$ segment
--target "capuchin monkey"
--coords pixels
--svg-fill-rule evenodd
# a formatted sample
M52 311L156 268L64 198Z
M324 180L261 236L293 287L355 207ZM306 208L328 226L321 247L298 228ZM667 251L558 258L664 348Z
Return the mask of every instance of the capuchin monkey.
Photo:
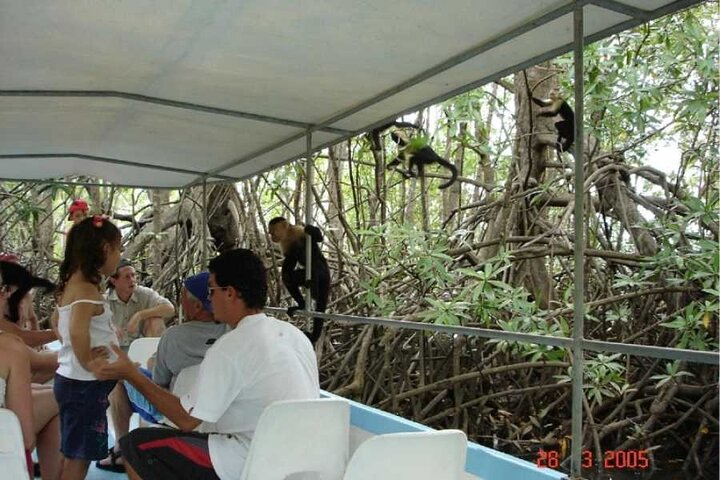
M549 99L546 100L530 97L535 104L545 108L537 115L545 117L552 117L559 115L561 120L555 123L558 134L557 141L557 148L559 152L568 152L572 146L575 138L574 125L574 112L564 99L560 95L558 89L552 89L549 94Z
M449 170L451 174L451 179L438 187L444 189L450 186L456 181L458 174L457 168L452 164L438 155L428 144L420 147L413 146L412 141L407 139L402 132L398 131L391 132L391 138L399 145L399 155L386 166L390 169L402 163L408 165L408 172L403 172L407 178L414 177L423 177L425 166L435 163Z
M316 302L315 311L324 312L326 308L329 294L330 280L329 267L318 245L323 241L322 231L313 225L300 226L292 225L283 217L275 217L269 223L269 231L272 241L280 244L284 255L284 259L281 270L283 283L297 304L297 306L289 307L287 313L291 316L298 310L304 310L306 306L305 301L300 289L301 286L307 287L306 274L306 232L311 238L312 258L310 288L311 296ZM304 332L314 345L320 336L323 324L321 318L313 318L312 332Z
M411 128L417 130L421 130L420 126L407 122L402 122L394 121L379 126L370 131L371 147L373 151L378 151L382 150L382 146L380 142L380 137L383 132L388 129L392 127L401 128Z

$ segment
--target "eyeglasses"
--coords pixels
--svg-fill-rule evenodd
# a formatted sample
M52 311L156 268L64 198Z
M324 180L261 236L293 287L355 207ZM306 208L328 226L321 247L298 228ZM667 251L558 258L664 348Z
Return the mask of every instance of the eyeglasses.
M208 286L208 288L207 293L208 297L212 297L213 293L214 290L231 288L228 286L224 286L212 287Z

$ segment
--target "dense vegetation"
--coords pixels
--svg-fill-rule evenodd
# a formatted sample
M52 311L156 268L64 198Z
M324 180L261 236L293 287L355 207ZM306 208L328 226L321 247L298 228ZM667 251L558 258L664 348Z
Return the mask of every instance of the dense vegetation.
M572 99L572 56L563 56L404 118L422 124L437 152L459 167L460 180L445 192L436 189L444 172L432 170L425 180L407 179L385 167L396 147L387 141L383 152L373 152L365 135L319 153L315 158L314 219L326 232L325 249L334 277L329 311L569 337L572 327L573 257L573 157L558 154L546 143L553 130L552 121L531 115L526 84L540 97L556 86ZM716 5L707 4L588 46L586 50L585 246L586 338L610 341L717 351L720 286L718 155L718 46ZM529 457L539 448L568 448L570 353L554 347L331 323L318 348L324 388L437 427L461 428L477 441ZM87 196L95 209L110 213L123 225L128 255L140 260L149 282L169 296L176 296L180 277L201 267L200 244L205 238L211 251L245 245L263 253L273 269L272 305L286 304L287 295L279 281L279 254L269 241L266 224L275 214L303 220L303 164L295 163L233 186L210 188L208 232L202 232L200 191L146 192L110 187L4 184L0 188L0 248L19 252L38 272L55 275L62 248L65 206L71 197ZM695 475L717 476L718 424L718 368L618 354L586 354L585 446L601 458L604 450L650 449L652 463L661 467L660 455L678 460Z

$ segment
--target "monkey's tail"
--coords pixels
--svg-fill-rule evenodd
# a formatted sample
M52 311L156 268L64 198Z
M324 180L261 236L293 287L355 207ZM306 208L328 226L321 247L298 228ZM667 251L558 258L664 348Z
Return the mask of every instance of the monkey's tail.
M441 158L436 161L451 172L451 178L445 183L439 186L440 189L445 189L452 185L457 180L458 174L458 170L453 164Z
M323 323L322 319L315 317L313 319L312 331L306 331L304 332L313 345L314 345L320 337L321 333L322 333Z

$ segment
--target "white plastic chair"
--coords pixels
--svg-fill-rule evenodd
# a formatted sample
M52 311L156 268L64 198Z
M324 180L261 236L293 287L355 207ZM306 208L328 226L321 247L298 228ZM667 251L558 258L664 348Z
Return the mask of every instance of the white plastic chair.
M343 480L391 480L402 479L425 480L459 480L463 478L466 457L467 439L465 434L458 430L444 430L440 431L387 434L370 438L360 445L350 460Z
M24 444L20 424L14 412L4 408L0 408L0 470L2 478L23 479L29 478L26 462Z
M347 401L333 399L312 399L275 402L266 408L260 418L252 440L245 465L240 480L282 480L289 476L298 479L297 473L317 473L311 477L324 480L341 480L348 459L349 443L349 425L350 409Z
M200 364L188 367L187 367L180 371L180 372L175 379L172 387L172 391L176 396L181 397L189 392L194 385L200 370Z
M157 337L142 337L134 340L129 346L128 355L132 361L140 363L142 367L147 368L147 361L156 353L158 344L161 338Z
M147 368L147 362L156 352L161 337L143 337L133 340L131 343L128 350L128 357L134 362L138 362L143 368ZM130 426L130 430L133 430L135 425L139 427L149 426L151 425L140 417L136 412L131 415Z

